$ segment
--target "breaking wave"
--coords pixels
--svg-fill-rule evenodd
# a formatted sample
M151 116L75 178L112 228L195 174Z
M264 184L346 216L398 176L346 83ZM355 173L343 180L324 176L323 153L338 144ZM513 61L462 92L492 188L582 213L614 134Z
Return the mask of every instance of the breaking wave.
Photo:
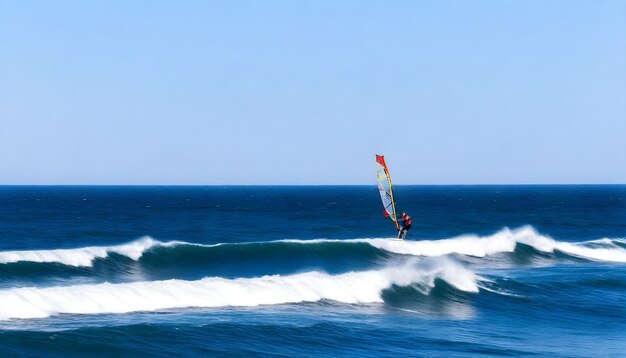
M276 275L251 278L228 279L220 277L208 277L194 281L176 280L154 281L117 284L106 283L90 285L60 286L45 288L17 288L0 290L0 320L19 318L42 318L57 314L97 314L163 310L176 308L203 307L252 306L321 301L326 300L349 304L384 303L383 291L393 286L405 287L416 286L426 295L439 279L457 290L474 293L479 291L478 278L473 272L446 258L438 258L425 263L414 260L399 266L367 271L351 272L335 275L314 271L284 276Z
M626 262L626 250L620 245L621 239L604 239L573 243L557 241L547 236L541 235L532 226L527 226L513 230L506 228L490 236L465 235L449 239L437 240L407 241L400 241L384 239L375 239L349 240L355 242L366 242L380 249L394 253L421 256L438 256L452 254L457 254L478 257L483 257L499 253L514 252L518 244L527 245L540 252L549 253L560 252L568 255L591 260L613 262Z
M376 255L397 254L427 257L455 254L476 257L483 257L500 253L514 252L520 244L527 245L538 252L547 253L559 252L571 256L588 260L626 263L626 249L623 239L603 239L581 242L561 242L540 234L532 227L527 226L513 230L505 228L489 236L465 235L441 240L400 241L380 238L341 240L318 239L314 240L283 240L264 242L238 243L228 243L209 245L190 243L179 241L161 242L147 236L125 244L113 246L97 246L69 249L13 251L0 251L0 264L9 264L21 262L54 263L77 267L92 267L95 259L107 259L112 254L120 255L136 261L141 259L147 252L160 257L184 256L181 260L192 255L209 259L217 256L238 258L244 255L253 255L257 257L263 253L287 256L302 253L359 255L373 259Z
M81 267L90 267L96 258L105 258L111 253L116 253L130 258L134 260L138 260L146 250L158 245L164 244L149 237L144 237L126 244L111 246L94 246L70 249L34 250L12 251L0 251L0 263L34 262L43 263L59 263L70 266Z

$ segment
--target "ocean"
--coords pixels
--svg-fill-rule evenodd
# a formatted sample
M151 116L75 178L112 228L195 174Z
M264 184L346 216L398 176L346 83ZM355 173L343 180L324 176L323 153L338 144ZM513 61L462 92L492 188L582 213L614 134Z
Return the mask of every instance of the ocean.
M398 209L411 214L414 223L405 241L388 240L397 234L393 225L383 214L377 186L0 186L0 356L240 356L327 357L391 356L430 357L538 356L557 357L625 357L626 349L626 185L472 186L394 186Z

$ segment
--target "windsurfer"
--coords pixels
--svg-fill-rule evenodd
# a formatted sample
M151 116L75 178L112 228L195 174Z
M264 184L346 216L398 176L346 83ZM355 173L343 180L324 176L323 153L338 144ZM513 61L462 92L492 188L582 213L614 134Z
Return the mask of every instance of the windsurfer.
M411 216L407 215L405 211L404 210L399 218L399 223L401 224L400 229L398 235L398 239L404 240L411 226Z

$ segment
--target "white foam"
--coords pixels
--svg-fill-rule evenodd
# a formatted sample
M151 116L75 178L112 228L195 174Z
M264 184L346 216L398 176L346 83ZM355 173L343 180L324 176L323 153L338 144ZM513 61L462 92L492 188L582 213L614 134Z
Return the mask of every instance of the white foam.
M530 245L541 251L551 251L553 246L553 240L538 234L532 227L524 227L519 229L513 230L506 228L490 236L480 237L476 235L465 235L454 238L438 240L423 240L417 241L403 240L403 241L384 239L362 239L350 240L357 242L365 242L373 246L383 250L395 253L419 256L440 256L452 254L458 254L479 257L490 255L503 252L513 252L518 242Z
M616 246L612 248L603 248L593 247L595 248L586 247L582 244L575 243L557 242L555 245L555 249L570 255L597 261L618 262L626 263L626 250Z
M0 252L0 263L13 263L23 261L46 263L60 263L71 266L82 267L91 267L94 259L107 257L109 253L116 253L130 258L134 260L138 260L146 250L161 243L149 237L144 237L139 239L125 244L112 246L95 246L70 249L36 250L12 251L4 251Z
M540 252L552 253L556 250L575 256L598 261L617 262L626 262L626 250L614 244L614 240L602 239L600 242L610 247L587 247L587 243L597 243L601 240L586 242L573 243L556 241L549 237L540 234L530 226L525 226L518 229L511 230L506 228L492 235L481 237L474 235L465 235L451 239L414 241L406 240L402 241L385 239L364 239L346 240L353 242L364 242L383 250L394 253L418 256L440 256L452 254L457 254L478 257L483 257L499 253L514 251L518 243L529 245Z
M115 284L106 283L102 284L43 288L17 288L0 291L0 319L23 318L41 318L63 313L82 314L120 313L192 307L254 306L329 300L350 304L383 302L381 292L395 284L400 286L415 285L433 287L436 278L441 278L460 290L471 292L478 292L477 279L474 273L447 259L441 259L434 264L420 267L414 263L399 267L331 275L315 271L285 276L278 275L249 278L228 279L217 277L206 278L195 281L172 280Z
M341 243L366 243L379 249L394 253L418 256L442 256L452 254L457 254L478 257L482 257L504 252L513 252L518 243L529 245L541 252L552 253L556 250L575 256L598 261L617 262L626 262L626 250L614 242L626 244L625 239L610 239L606 238L584 242L572 243L556 241L549 237L539 234L531 225L512 230L505 228L489 236L465 235L449 239L416 241L410 240L392 240L385 238L371 238L344 240L321 239L307 240L281 240L265 242L202 244L179 241L160 242L147 236L126 244L111 246L95 246L71 249L0 251L0 263L13 263L22 261L56 263L60 263L71 266L84 267L91 267L94 259L107 257L109 253L116 253L138 261L145 251L155 246L172 247L181 245L203 247L213 247L226 245L270 244L283 242L305 244L314 244L330 242ZM589 247L588 244L601 244L607 247Z

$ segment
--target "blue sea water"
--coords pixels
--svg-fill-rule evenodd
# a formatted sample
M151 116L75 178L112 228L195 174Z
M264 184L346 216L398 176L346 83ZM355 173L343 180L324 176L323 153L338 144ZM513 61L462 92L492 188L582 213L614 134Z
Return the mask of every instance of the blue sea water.
M251 186L198 187L0 186L0 353L4 356L173 356L417 356L503 356L624 357L626 352L626 185L606 186L396 186L397 206L411 214L414 223L406 241L389 240L397 233L389 220L383 217L376 186Z

